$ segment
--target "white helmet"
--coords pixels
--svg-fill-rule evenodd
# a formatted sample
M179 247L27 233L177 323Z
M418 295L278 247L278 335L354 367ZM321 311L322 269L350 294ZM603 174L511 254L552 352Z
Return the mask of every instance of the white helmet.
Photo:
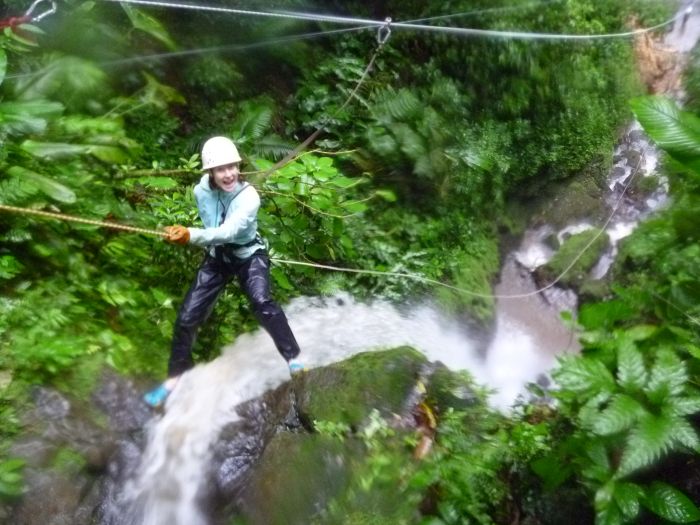
M201 155L202 163L202 169L206 170L225 165L241 162L241 158L235 145L230 139L222 136L217 136L207 140L203 146Z

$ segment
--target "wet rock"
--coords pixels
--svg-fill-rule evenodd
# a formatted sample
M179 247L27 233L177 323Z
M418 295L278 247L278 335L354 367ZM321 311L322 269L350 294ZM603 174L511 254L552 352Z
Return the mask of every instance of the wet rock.
M609 234L594 228L569 236L562 244L561 248L547 264L540 267L534 273L536 281L540 287L550 283L561 275L560 282L562 286L578 290L589 278L589 273L608 247L609 243ZM549 298L551 302L557 298Z
M451 408L462 410L475 406L479 401L470 384L466 378L451 371L443 365L439 363L434 365L433 370L430 375L426 393L426 399L430 406L440 414Z
M646 139L646 137L643 131L638 129L632 129L628 134L628 138L630 142L636 142L641 141Z
M615 166L612 171L612 177L617 178L621 178L625 177L626 171L624 167L619 166Z
M400 412L403 402L413 389L422 366L426 361L423 355L412 349L404 347L383 352L371 352L359 354L347 360L330 367L312 370L305 374L303 387L298 398L298 408L303 420L311 421L318 420L345 424L357 429L375 408L383 415L389 415Z
M54 472L33 470L27 474L27 483L30 488L23 498L22 503L14 508L10 523L17 525L87 525L91 523L90 514L86 509L78 513L77 509L83 508L82 504L86 494L95 497L91 489L94 481L86 476L73 477L69 478L62 474ZM97 501L92 501L87 506L95 505Z
M355 453L342 441L325 436L288 433L279 433L272 439L256 469L249 479L238 501L239 511L250 525L306 525L311 522L311 518L325 508L331 500L347 486L350 474L347 467L353 460L359 458L360 451L356 446Z
M638 150L630 149L623 153L627 160L627 164L633 168L633 169L637 167L640 163L641 159L641 154Z
M104 370L99 385L93 395L93 400L96 406L108 416L111 427L120 432L129 432L141 430L152 416L152 412L141 400L142 391L136 388L132 381L109 370Z
M39 418L51 420L59 420L65 418L68 414L70 410L70 402L63 396L55 390L38 386L33 392L33 396L35 404L35 409Z

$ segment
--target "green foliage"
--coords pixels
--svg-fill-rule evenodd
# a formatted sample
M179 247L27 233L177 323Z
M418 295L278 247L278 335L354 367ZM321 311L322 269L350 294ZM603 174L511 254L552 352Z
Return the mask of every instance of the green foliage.
M657 144L689 170L689 175L700 173L700 117L688 112L681 111L673 101L659 96L640 98L632 101L632 106L637 117L643 125L646 131L654 140Z
M544 281L548 283L561 276L560 283L566 286L579 286L586 281L589 273L609 244L609 239L606 232L593 228L583 232L572 235L564 241L550 261L544 267L539 270Z
M515 413L508 419L495 414L478 402L471 410L448 410L440 415L435 451L420 465L412 483L431 493L429 502L423 503L433 510L427 514L434 517L432 523L446 525L511 523L518 510L516 501L524 487L528 469L527 465L534 458L548 451L551 445L551 429L549 423L537 414L539 409L531 407Z
M0 498L16 497L21 495L24 488L24 483L22 473L25 463L23 459L13 458L15 459L0 460Z
M673 207L640 227L623 246L617 269L625 268L624 278L615 289L617 298L607 303L585 305L579 319L585 330L580 337L584 347L582 355L564 357L554 376L561 388L557 394L563 411L575 420L576 430L556 450L554 458L575 465L574 472L595 495L596 523L619 524L636 522L643 507L671 523L697 522L700 511L681 491L654 478L654 471L661 468L670 453L696 453L700 448L700 439L690 417L700 411L700 393L696 388L698 368L693 350L698 344L697 321L693 315L699 296L695 260L687 257L695 251L696 241L675 218L697 209L692 205L698 188L693 182L698 175L696 160L700 136L693 131L697 123L667 100L651 97L633 101L636 114L649 134L687 170L677 175L690 184L675 184L677 202Z

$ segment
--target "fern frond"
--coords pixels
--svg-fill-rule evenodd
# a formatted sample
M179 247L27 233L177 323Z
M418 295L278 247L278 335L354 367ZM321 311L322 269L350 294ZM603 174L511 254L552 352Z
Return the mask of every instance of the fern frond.
M691 450L696 451L700 448L700 440L697 433L690 423L686 419L677 418L674 433L674 438L676 443Z
M293 150L294 146L295 145L275 135L268 135L251 146L250 150L254 155L279 160Z
M668 417L663 415L659 416L649 414L640 420L637 426L630 433L624 448L617 476L623 477L639 469L650 466L664 454L673 449L676 441L675 434L679 418Z
M651 369L650 378L645 390L648 398L655 403L660 403L668 397L681 395L686 387L688 380L687 370L683 361L672 350L666 349L662 349L657 354L655 362Z
M241 110L232 127L232 135L236 138L245 138L246 142L260 139L269 130L273 115L273 111L271 107L265 104L247 102L242 105Z
M396 125L393 130L399 144L401 151L414 162L427 156L427 149L422 136L410 127L407 125L401 124L403 125Z
M13 177L8 179L0 181L0 195L2 195L2 202L5 204L17 204L41 192L38 187L30 181L22 179L18 177Z
M582 428L592 429L600 416L602 406L607 403L611 395L609 392L602 392L596 395L595 395L582 404L578 414L579 421Z
M377 103L372 106L372 111L381 122L387 120L392 121L409 121L416 120L422 111L423 105L417 96L411 91L407 89L401 89L397 91L392 89L388 89L377 96Z
M605 392L612 394L616 389L615 381L611 373L605 365L601 361L580 356L566 356L560 360L560 367L554 374L556 381L562 388L584 396L589 396Z
M623 341L618 348L617 357L618 364L617 377L618 383L624 388L628 390L640 390L646 385L648 378L643 356L632 341Z
M670 409L673 415L680 416L692 415L700 411L700 397L696 396L690 397L674 397L671 402Z
M614 396L608 406L598 414L594 421L592 428L593 432L600 435L611 435L629 429L647 413L644 407L632 397L623 394Z

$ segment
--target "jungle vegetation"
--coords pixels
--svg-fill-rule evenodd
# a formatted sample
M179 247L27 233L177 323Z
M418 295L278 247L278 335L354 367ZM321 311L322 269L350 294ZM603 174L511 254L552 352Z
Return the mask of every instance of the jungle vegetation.
M198 151L205 138L222 133L237 141L244 156L244 169L264 198L260 227L274 254L284 258L395 272L409 272L487 293L499 268L499 244L502 233L517 234L524 226L517 210L555 181L568 180L593 166L603 174L621 129L635 115L664 151L674 204L638 229L623 245L608 297L582 306L578 320L583 353L563 359L556 372L558 409L524 405L507 419L488 413L475 436L459 413L440 414L436 450L414 474L416 494L431 493L427 523L513 523L517 516L548 516L553 524L560 502L575 502L583 523L699 522L697 472L700 353L700 260L697 221L700 205L700 88L696 55L687 79L688 105L683 112L666 99L646 97L636 74L630 39L558 43L457 36L395 29L357 93L353 92L376 46L376 29L316 35L337 28L329 23L133 7L128 4L65 0L56 14L35 24L3 29L0 45L0 203L150 228L197 223L190 189L199 176ZM126 374L160 377L177 306L198 261L196 254L153 237L3 212L0 231L0 495L8 499L22 492L21 462L7 456L8 444L23 430L19 414L33 383L88 393L102 365ZM481 0L312 2L284 0L283 9L331 12L360 18L416 20L448 13L479 12L449 22L477 28L576 33L607 33L656 24L672 14L661 0L633 4L616 0L511 1L502 12ZM362 297L407 298L430 292L409 279L323 274L305 267L274 267L273 274L280 302L301 294L325 294L342 288ZM243 298L226 294L195 349L202 360L237 334L257 326ZM449 293L439 296L446 309L488 323L493 302ZM319 127L323 131L311 149L271 174L265 171ZM24 12L23 2L7 0L8 14ZM246 7L265 9L263 1Z

